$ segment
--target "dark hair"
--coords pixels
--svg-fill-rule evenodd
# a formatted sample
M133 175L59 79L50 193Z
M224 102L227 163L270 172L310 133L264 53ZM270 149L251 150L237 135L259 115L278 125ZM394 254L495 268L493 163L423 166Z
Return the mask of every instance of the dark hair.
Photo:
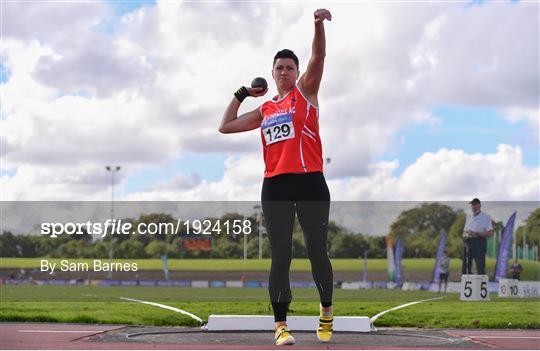
M273 67L274 66L278 58L288 58L292 59L295 63L297 67L298 70L299 68L299 62L298 58L294 52L292 50L288 49L285 49L278 51L274 57L273 63Z

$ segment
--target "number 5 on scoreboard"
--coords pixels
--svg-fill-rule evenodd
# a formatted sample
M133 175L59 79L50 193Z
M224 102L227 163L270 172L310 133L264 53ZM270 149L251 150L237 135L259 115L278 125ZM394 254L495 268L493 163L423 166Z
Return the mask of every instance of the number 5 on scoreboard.
M480 296L483 298L486 298L488 293L487 286L486 288L487 282L483 281L485 282L481 282Z
M472 286L471 288L472 281L467 281L465 282L464 291L464 296L468 298L471 297L472 293Z

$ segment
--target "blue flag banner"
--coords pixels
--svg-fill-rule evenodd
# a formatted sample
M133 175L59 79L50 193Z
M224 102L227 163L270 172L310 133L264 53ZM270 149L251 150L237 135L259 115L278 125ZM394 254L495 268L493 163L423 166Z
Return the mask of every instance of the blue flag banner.
M395 281L397 284L401 284L403 280L403 274L401 262L402 260L404 247L403 245L403 241L399 238L396 243L395 252L395 268L396 270Z
M506 224L503 230L502 238L500 243L499 252L496 265L495 277L495 281L499 281L499 279L503 279L507 277L508 268L508 262L510 255L510 251L512 244L513 231L516 214L516 212L514 212L509 219Z
M443 255L445 248L447 238L447 234L443 232L440 237L439 243L436 255L436 257L433 270L432 282L438 283L440 279L439 277L440 275L440 270L439 263Z

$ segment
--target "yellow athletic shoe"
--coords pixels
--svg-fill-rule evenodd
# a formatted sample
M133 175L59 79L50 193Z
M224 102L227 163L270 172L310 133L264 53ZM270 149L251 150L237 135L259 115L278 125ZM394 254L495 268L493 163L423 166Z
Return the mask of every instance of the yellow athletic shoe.
M321 305L319 321L319 326L317 330L317 336L320 341L325 343L330 341L332 337L333 331L333 317L332 312L324 313Z
M288 328L286 324L278 327L275 331L275 336L276 344L277 346L286 345L292 345L296 342L291 332Z

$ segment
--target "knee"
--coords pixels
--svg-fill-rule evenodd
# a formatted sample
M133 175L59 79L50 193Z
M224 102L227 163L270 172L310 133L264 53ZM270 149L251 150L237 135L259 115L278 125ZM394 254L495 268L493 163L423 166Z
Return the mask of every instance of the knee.
M271 263L272 269L289 269L291 262L291 255L289 254L272 254L272 261Z
M307 247L307 251L308 257L312 262L315 261L324 261L329 260L329 258L327 248L325 244L321 244L313 245L313 243L310 243Z
M326 251L325 251L318 254L313 254L309 255L309 259L311 263L313 269L315 269L331 267L331 263L327 253Z

